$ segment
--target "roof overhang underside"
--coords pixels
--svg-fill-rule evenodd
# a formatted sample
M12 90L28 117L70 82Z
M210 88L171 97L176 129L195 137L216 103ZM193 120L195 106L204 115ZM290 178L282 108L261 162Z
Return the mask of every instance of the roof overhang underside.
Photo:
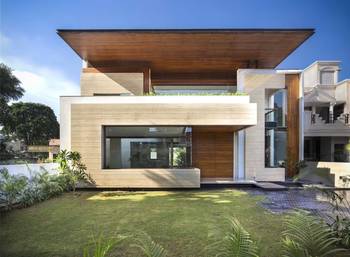
M175 74L182 74L182 77L207 77L230 78L235 75L235 71L240 68L259 68L270 69L274 68L280 63L300 45L314 33L313 29L199 29L195 30L58 30L58 33L71 48L82 58L95 68L111 66L139 66L151 69L153 79L169 77Z

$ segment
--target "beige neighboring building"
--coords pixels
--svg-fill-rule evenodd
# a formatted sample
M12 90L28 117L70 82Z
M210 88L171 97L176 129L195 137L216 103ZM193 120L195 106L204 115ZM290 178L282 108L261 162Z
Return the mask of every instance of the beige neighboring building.
M304 159L308 161L337 162L350 162L350 151L346 151L350 141L350 79L339 81L340 61L316 61L302 72L302 81L304 92Z
M60 148L80 152L89 172L96 183L95 187L138 188L197 188L204 183L244 183L258 181L282 181L295 175L295 165L303 156L302 103L303 90L301 82L302 70L275 70L276 66L314 33L312 29L206 29L200 30L58 30L58 34L83 60L81 75L81 96L62 96L60 100Z

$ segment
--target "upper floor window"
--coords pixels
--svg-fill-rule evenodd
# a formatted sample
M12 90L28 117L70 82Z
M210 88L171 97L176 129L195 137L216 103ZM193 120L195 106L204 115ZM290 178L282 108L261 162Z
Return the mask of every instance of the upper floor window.
M232 93L236 92L236 86L230 85L155 85L157 86L153 86L154 93L157 95L223 95Z
M320 81L322 85L331 85L335 84L335 75L334 77L335 72L333 71L321 71Z

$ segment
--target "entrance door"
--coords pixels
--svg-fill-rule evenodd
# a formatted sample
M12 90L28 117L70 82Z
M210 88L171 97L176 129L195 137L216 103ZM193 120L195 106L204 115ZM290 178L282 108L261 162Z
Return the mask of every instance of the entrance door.
M233 132L222 131L214 132L206 132L201 130L199 131L193 128L192 135L192 161L193 167L199 168L201 172L201 178L233 178Z

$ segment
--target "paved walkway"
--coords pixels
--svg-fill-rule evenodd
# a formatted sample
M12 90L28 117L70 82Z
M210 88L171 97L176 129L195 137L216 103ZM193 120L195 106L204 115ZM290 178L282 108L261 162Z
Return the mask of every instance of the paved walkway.
M268 191L258 190L253 189L248 191L249 194L254 195L260 195L265 197L265 200L261 201L260 205L267 210L273 213L279 214L283 213L290 212L296 209L300 209L305 210L326 220L326 222L329 221L329 217L332 213L332 206L327 200L325 196L320 192L313 190L290 189L286 191Z

